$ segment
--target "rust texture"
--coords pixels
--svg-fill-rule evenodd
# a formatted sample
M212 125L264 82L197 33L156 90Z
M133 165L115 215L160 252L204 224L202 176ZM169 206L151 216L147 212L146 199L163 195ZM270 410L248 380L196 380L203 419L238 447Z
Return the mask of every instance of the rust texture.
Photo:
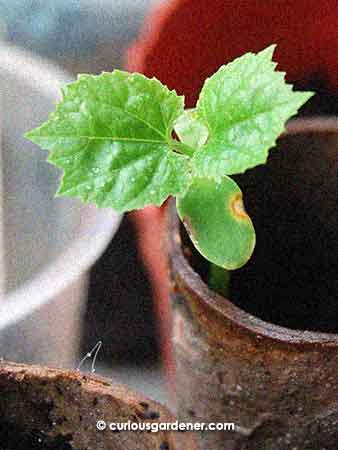
M189 264L183 253L178 219L173 201L167 208L169 262L171 274L174 311L173 335L176 363L175 387L177 392L179 420L205 422L235 422L236 432L212 432L201 434L198 440L198 450L336 450L338 434L338 335L334 333L320 333L313 331L297 331L265 322L243 311L226 299L211 291ZM321 121L306 121L302 120L289 127L290 134L306 130L324 133L327 129ZM331 119L326 123L336 132L338 122Z

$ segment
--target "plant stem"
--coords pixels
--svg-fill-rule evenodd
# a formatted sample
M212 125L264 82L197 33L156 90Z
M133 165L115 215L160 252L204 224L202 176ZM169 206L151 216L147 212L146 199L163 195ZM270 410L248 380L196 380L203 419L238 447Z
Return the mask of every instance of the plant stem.
M208 279L210 288L215 291L221 295L225 297L229 297L230 285L230 271L227 270L212 263L210 263L209 270L209 275Z
M179 152L188 156L193 156L194 150L194 149L187 145L182 142L174 140L172 144Z

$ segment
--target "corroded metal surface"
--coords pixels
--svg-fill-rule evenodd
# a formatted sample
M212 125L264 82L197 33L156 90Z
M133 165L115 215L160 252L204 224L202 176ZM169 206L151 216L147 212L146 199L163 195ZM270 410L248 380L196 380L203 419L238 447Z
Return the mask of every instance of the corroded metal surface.
M176 361L176 384L179 418L186 421L191 420L202 422L233 422L237 425L236 432L208 432L200 435L198 450L336 450L338 434L338 334L291 330L262 321L238 308L229 301L211 291L192 268L183 255L178 221L173 202L168 206L169 242L169 258L172 282L172 296L175 307L173 333ZM299 131L297 123L294 133ZM331 126L338 128L336 122ZM324 127L318 131L326 132ZM314 128L316 123L309 123Z

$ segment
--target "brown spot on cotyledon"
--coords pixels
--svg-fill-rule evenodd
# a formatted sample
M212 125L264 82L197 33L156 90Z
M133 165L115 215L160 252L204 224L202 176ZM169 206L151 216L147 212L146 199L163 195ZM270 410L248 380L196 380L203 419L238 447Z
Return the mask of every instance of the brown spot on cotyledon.
M249 216L248 215L245 210L242 197L242 193L236 193L230 200L230 210L233 215L236 219L245 220L247 220Z

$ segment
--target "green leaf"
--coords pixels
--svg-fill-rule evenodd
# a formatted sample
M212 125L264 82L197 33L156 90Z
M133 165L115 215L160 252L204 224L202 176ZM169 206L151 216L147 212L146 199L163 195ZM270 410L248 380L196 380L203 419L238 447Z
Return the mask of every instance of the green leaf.
M199 116L207 126L209 131L209 138L205 146L194 153L194 166L199 176L211 176L215 178L243 172L247 169L266 162L269 149L274 146L277 138L283 131L286 120L296 114L298 110L313 94L308 92L294 92L291 85L285 83L284 73L275 71L276 63L271 61L273 51L275 46L271 46L257 54L248 53L219 69L211 78L207 79L200 94L196 110Z
M195 246L204 257L216 265L232 270L243 266L251 256L255 245L255 232L251 220L244 210L242 199L242 194L237 184L230 177L223 177L217 181L212 179L204 178L195 178L185 194L177 198L177 210Z
M85 201L96 203L99 207L112 207L119 211L123 211L141 208L148 204L160 205L168 196L184 192L189 183L190 177L189 159L185 156L175 152L175 142L171 137L175 120L183 113L183 97L179 97L174 91L170 91L156 79L149 79L139 74L131 74L120 71L98 75L81 75L76 82L70 84L63 88L63 98L45 124L27 134L28 138L42 147L50 151L48 161L63 169L64 173L58 195L74 197L78 197Z
M185 143L193 149L196 149L204 145L208 138L208 128L199 120L195 111L193 110L186 110L176 121L174 125L174 129L178 136L181 142Z

